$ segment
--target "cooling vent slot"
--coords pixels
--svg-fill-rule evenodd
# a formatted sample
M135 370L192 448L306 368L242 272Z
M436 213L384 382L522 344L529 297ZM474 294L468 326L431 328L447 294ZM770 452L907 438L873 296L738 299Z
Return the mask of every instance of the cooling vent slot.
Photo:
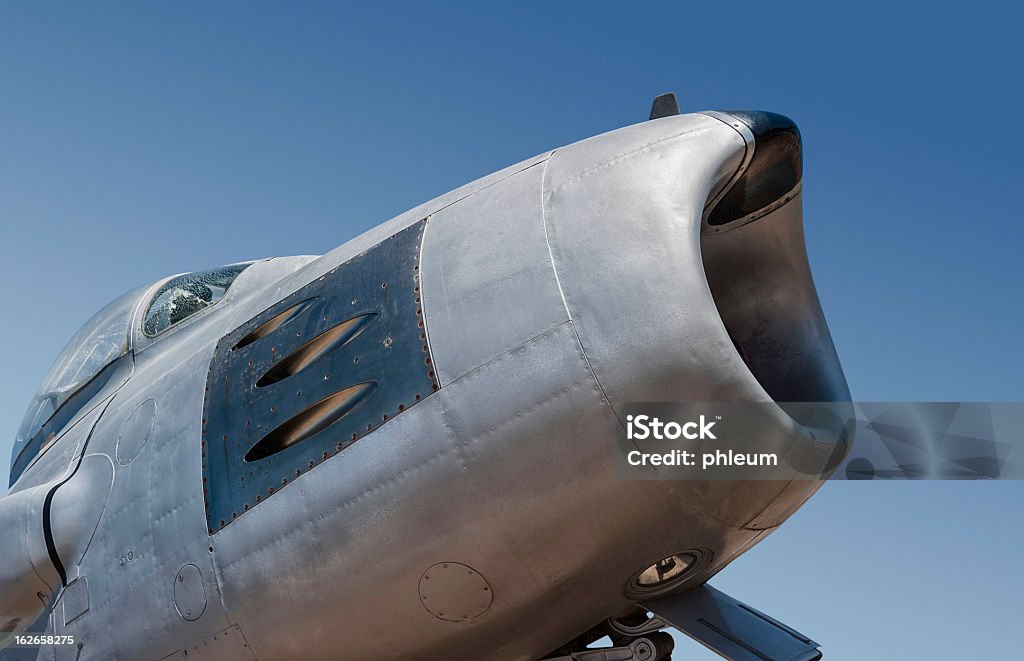
M283 490L294 481L384 427L439 390L426 337L421 300L418 260L426 219L421 219L306 283L225 335L219 342L210 363L203 413L202 442L204 499L209 532L213 535Z
M232 349L232 351L245 347L268 335L298 317L314 303L316 298L303 301L293 306L278 314L258 327L237 343Z
M373 313L368 313L348 320L314 338L285 357L264 374L256 383L256 388L262 388L281 381L298 373L323 356L341 348L357 337L377 315Z
M370 395L378 385L373 382L366 382L346 388L314 404L291 418L269 433L249 450L244 457L245 462L255 462L278 453L326 429L350 412Z

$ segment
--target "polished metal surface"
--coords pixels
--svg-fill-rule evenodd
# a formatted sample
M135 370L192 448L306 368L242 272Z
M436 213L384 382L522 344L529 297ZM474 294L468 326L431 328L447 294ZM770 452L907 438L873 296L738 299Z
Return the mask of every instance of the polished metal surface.
M0 500L1 541L0 628L74 636L81 646L32 649L30 658L406 659L537 660L559 650L561 658L591 658L565 646L660 590L698 587L787 519L817 488L819 481L683 481L614 479L612 458L623 405L643 401L779 401L794 377L812 373L821 396L849 398L803 254L799 194L723 232L707 232L707 209L748 179L757 137L747 124L722 113L667 116L607 133L525 161L412 209L323 256L258 261L243 270L221 301L152 339L142 333L142 299L133 322L131 351L110 387L100 389ZM661 633L644 629L603 658L656 660L671 652ZM758 331L789 340L778 362L758 369L737 348ZM814 454L813 438L799 437L792 451ZM766 297L744 299L735 282ZM11 647L1 654L26 659L27 650Z

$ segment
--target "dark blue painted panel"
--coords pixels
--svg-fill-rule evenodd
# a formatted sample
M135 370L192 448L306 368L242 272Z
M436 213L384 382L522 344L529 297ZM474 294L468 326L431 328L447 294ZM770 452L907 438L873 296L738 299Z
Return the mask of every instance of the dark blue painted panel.
M306 472L370 433L438 389L426 340L420 301L418 260L425 220L404 230L322 276L225 336L218 344L209 372L203 427L203 477L208 524L212 534L274 494ZM345 390L360 393L357 401L345 403Z

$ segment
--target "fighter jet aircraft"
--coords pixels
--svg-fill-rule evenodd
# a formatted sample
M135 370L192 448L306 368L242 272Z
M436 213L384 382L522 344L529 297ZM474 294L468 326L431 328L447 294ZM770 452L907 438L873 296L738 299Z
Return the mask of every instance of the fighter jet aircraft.
M800 134L789 118L766 112L707 112L679 115L673 96L657 98L651 119L536 156L416 207L319 257L272 258L171 277L123 295L97 313L70 341L33 399L14 445L9 491L0 500L0 631L7 632L0 657L23 659L196 659L665 660L672 652L671 626L731 659L818 659L818 643L709 586L706 581L781 525L821 485L821 480L629 480L613 476L613 458L625 403L678 401L849 402L849 392L813 286L802 237ZM807 434L797 443L822 444Z

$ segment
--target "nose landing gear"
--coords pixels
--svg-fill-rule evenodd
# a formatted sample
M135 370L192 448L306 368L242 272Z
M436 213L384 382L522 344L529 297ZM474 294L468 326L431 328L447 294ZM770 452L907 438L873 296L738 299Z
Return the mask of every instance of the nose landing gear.
M672 626L656 615L649 615L645 609L636 606L629 612L610 618L568 645L555 652L554 656L546 657L543 661L670 661L674 645L674 639L667 633L660 630ZM610 641L611 647L591 648L586 646L605 636Z
M822 658L818 643L771 617L706 584L686 591L645 601L629 611L608 619L556 651L543 661L670 661L674 640L662 629L675 628L729 661L762 661L766 659L787 659L791 661L816 661ZM594 649L587 647L606 635L613 647Z
M544 661L671 661L671 653L674 647L674 642L669 634L662 632L655 632L632 640L628 645L619 645L614 647L595 649L589 649L572 653L566 656L553 657Z

